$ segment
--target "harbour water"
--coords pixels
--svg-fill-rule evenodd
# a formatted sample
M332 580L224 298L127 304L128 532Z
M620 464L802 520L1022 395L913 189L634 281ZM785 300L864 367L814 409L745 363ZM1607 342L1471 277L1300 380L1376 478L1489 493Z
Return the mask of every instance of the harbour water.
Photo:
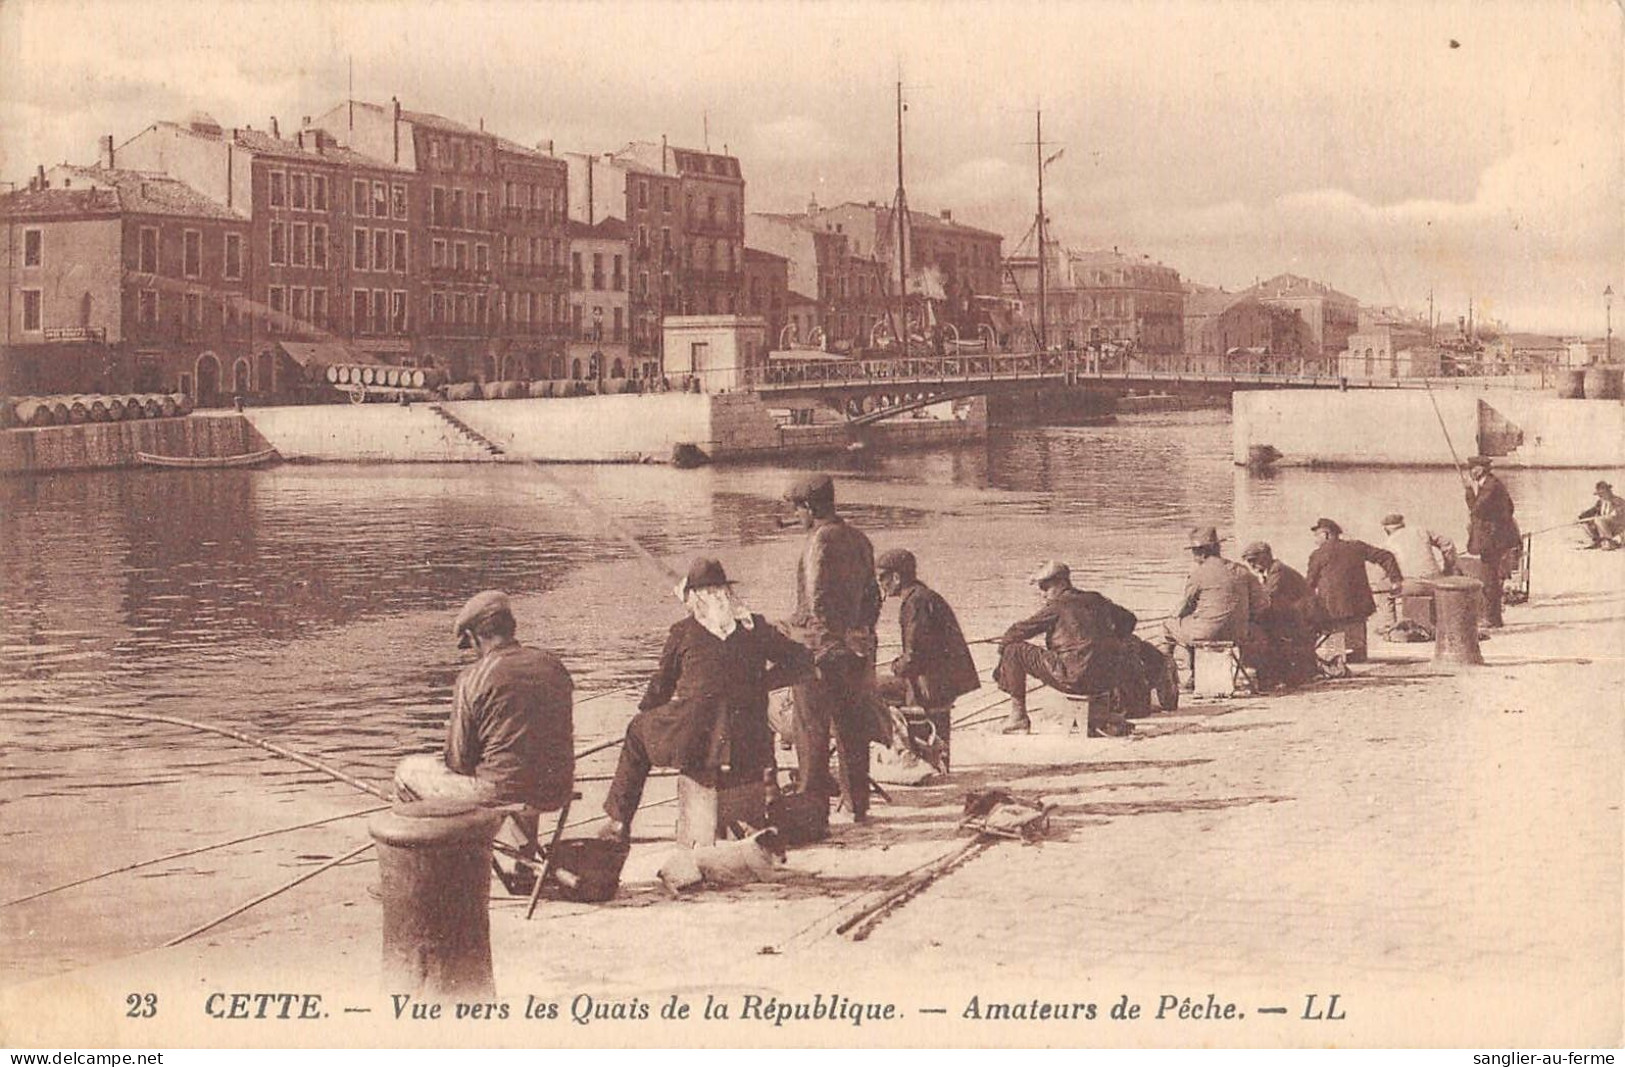
M612 467L288 465L264 470L107 472L0 482L0 699L131 709L227 725L327 760L351 774L383 782L400 755L439 747L451 683L461 665L449 621L466 596L496 586L513 593L523 640L554 650L571 667L578 689L579 744L617 735L679 609L668 581L635 557L611 526L622 528L678 569L695 553L720 555L748 601L772 619L788 613L801 532L777 527L785 468ZM923 579L950 598L971 638L991 635L1035 605L1024 577L1044 557L1069 561L1078 584L1099 589L1151 620L1176 602L1188 562L1183 542L1189 526L1216 523L1234 554L1246 540L1270 540L1284 560L1301 568L1313 544L1308 527L1320 514L1337 518L1355 538L1380 539L1379 517L1394 510L1461 542L1465 513L1453 471L1289 470L1264 478L1232 466L1226 413L1204 411L1131 416L1111 426L998 430L980 446L865 458L837 473L841 508L881 549L907 546L920 557ZM0 715L0 834L10 858L0 874L0 899L110 866L97 843L119 830L119 857L160 855L167 843L218 840L243 831L242 812L314 792L346 794L323 776L221 737L60 713ZM1505 475L1527 532L1566 520L1586 502L1595 472L1515 471ZM90 961L122 949L105 936L90 944L38 956L30 970ZM1534 571L1567 553L1568 531L1537 538ZM587 514L571 501L579 492L602 510ZM580 773L607 774L608 761Z

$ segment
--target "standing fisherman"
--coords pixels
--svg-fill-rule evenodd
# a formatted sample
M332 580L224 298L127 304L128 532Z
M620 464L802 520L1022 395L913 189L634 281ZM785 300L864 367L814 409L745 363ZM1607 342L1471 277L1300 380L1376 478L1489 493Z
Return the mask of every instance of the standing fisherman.
M1503 584L1522 549L1522 537L1514 517L1514 504L1505 486L1491 471L1491 459L1476 454L1468 460L1469 482L1464 491L1469 514L1468 552L1480 557L1484 570L1485 627L1497 628L1503 625L1502 610Z
M810 650L816 663L816 675L795 687L795 741L800 791L841 798L838 814L854 823L866 820L869 800L869 743L874 737L880 702L875 690L876 628L881 602L871 541L836 514L833 480L826 474L798 478L784 494L802 526L810 532L798 563L795 610L790 622L791 634ZM838 779L830 776L830 741L833 734L838 762Z
M572 797L574 769L572 679L557 657L516 641L516 624L507 595L491 589L471 598L456 617L454 627L459 649L474 649L478 658L458 676L443 754L406 756L396 768L396 792L403 800L454 798L488 806L523 805L500 829L497 840L511 846L522 860L536 859L538 813L562 808ZM510 893L528 894L535 875L529 866L517 865L511 871L497 870Z
M1318 612L1317 625L1324 633L1360 624L1355 633L1364 633L1364 622L1375 612L1375 601L1365 567L1367 562L1379 565L1391 587L1401 587L1403 574L1393 553L1356 539L1344 540L1342 527L1332 519L1322 517L1310 528L1320 542L1309 557L1305 578L1313 594ZM1364 662L1365 647L1357 646L1349 648L1349 661Z

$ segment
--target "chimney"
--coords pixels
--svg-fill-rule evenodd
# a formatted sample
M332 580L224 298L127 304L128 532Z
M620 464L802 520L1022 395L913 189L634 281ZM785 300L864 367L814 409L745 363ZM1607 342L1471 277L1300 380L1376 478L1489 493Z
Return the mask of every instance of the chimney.
M391 96L392 106L393 154L392 160L395 164L400 165L400 135L401 107L397 96Z
M98 139L99 151L99 166L105 169L112 169L115 165L114 139L112 135L103 135Z
M271 137L276 139L280 139L279 126L277 118L273 115L270 119L269 130Z
M37 176L38 188L42 190L48 188L48 184L46 180L45 171L42 163L37 166Z
M667 138L666 134L662 134L662 140L661 144L662 148L661 171L664 175L667 171L667 155L668 153Z

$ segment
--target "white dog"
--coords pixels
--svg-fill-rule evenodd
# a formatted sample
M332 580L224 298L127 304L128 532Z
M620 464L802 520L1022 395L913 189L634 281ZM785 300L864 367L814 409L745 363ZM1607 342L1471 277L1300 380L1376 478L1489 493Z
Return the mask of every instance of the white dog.
M754 833L742 840L721 842L711 846L676 850L661 865L658 876L666 888L675 893L705 884L716 886L744 884L775 879L788 859L778 837L777 829L769 828Z

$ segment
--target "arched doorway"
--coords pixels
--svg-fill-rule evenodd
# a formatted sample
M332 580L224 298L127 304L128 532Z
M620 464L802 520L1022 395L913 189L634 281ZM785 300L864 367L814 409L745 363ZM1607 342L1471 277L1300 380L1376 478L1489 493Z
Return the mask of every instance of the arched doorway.
M564 367L565 362L563 356L556 356L551 357L550 377L554 379L563 379L565 374Z
M611 366L610 377L616 379L624 378L626 375L622 359L616 358Z
M249 362L246 358L240 358L234 362L233 373L233 396L246 396L251 391L251 370Z
M571 378L577 380L582 379L582 361L578 358L574 358L571 363Z
M258 358L258 379L260 392L266 394L274 393L274 381L275 359L274 354L268 350L262 352Z
M214 354L206 352L199 356L195 364L196 386L196 403L198 407L216 407L220 401L221 364Z

